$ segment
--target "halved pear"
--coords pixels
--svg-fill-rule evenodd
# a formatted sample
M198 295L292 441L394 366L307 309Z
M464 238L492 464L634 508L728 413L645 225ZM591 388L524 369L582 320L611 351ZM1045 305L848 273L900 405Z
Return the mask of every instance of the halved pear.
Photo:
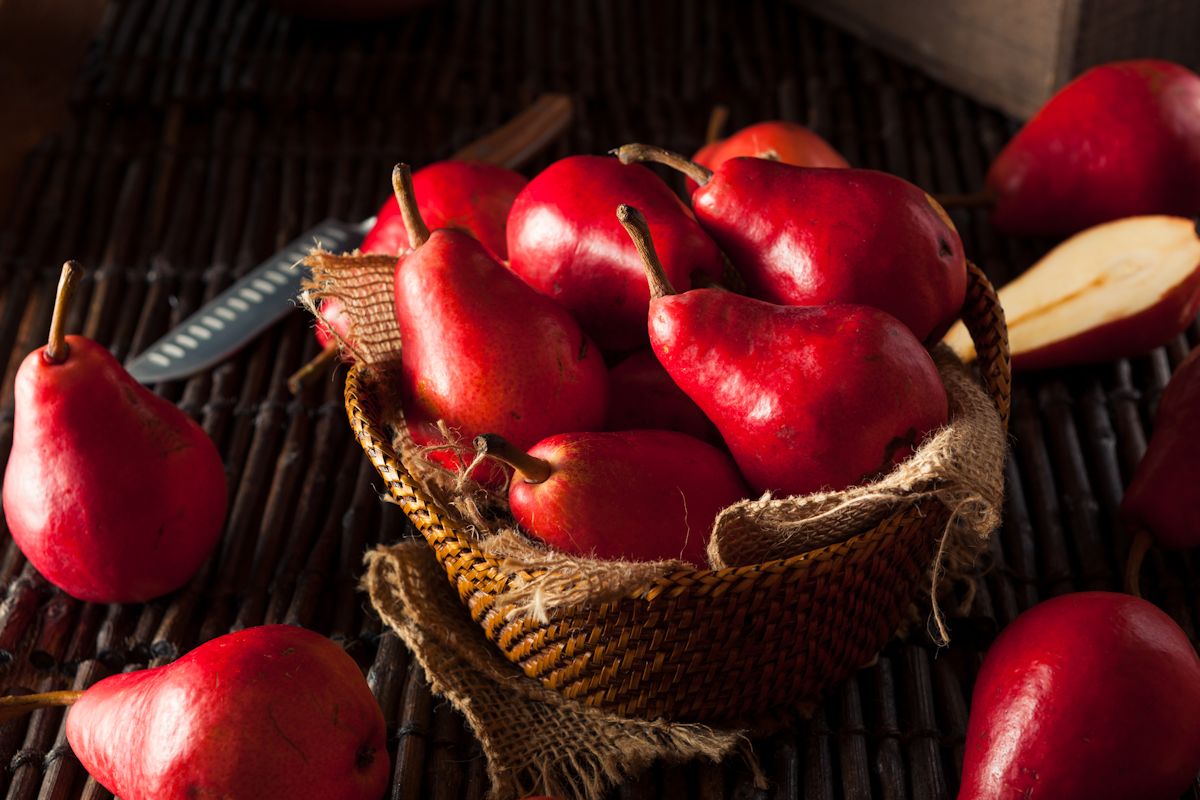
M1035 369L1098 362L1139 355L1164 344L1185 329L1200 311L1200 231L1194 219L1159 215L1128 218L1092 227L1063 242L1018 278L998 291L1006 315L1014 369ZM975 358L975 348L962 322L956 323L943 340L966 362Z

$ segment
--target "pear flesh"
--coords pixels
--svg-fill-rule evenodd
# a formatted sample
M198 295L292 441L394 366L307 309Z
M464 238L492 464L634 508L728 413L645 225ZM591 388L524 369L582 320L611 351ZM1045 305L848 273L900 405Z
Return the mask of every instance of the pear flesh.
M998 296L1006 314L1014 368L1035 369L1098 362L1139 355L1166 343L1189 325L1200 309L1200 240L1193 219L1160 215L1129 218L1096 226L1063 242L1017 279L1001 289ZM964 361L976 356L973 342L961 321L948 332L945 340Z

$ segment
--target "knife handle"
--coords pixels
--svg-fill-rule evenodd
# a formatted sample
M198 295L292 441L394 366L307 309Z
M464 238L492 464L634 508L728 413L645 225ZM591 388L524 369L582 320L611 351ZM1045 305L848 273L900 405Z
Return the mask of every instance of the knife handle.
M529 161L550 143L562 135L570 124L573 114L573 103L568 95L557 93L545 93L523 111L495 130L469 144L454 154L453 159L482 161L511 169L519 168Z

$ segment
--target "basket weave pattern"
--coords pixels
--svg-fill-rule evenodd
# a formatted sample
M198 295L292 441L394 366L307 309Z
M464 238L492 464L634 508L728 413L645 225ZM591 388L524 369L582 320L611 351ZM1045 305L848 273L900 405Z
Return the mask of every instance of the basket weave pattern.
M487 553L419 488L397 457L379 411L368 370L354 366L346 379L345 402L352 429L394 498L428 542L466 608L491 642L527 675L570 700L628 717L745 725L809 701L871 660L896 630L908 605L927 582L936 546L951 513L940 500L926 496L904 503L872 529L842 541L785 559L723 569L685 569L661 575L614 601L556 610L546 622L497 602L513 580L537 576L507 571L502 560ZM977 345L980 372L1005 426L1008 420L1010 380L1006 330L1002 312L989 281L971 264L964 319Z

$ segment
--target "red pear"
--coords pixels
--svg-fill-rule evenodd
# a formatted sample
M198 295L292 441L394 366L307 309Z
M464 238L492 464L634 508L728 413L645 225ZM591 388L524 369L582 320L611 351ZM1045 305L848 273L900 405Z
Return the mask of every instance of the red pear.
M1200 662L1186 634L1166 614L1148 602L1124 594L1085 591L1048 600L1027 611L1001 633L987 654L975 684L967 734L960 800L1026 798L1037 800L1170 800L1180 797L1200 767Z
M1083 363L1095 363L1140 355L1167 343L1192 323L1200 309L1200 245L1194 220L1167 216L1131 217L1095 226L1061 243L1015 280L1003 287L997 295L1005 311L1013 370L1044 369ZM955 323L944 339L964 361L975 357L974 343L963 322Z
M804 167L846 168L850 164L821 137L803 125L784 121L769 121L757 123L742 129L725 139L714 139L713 123L724 119L715 113L710 121L710 141L693 155L692 162L714 171L727 160L737 157L751 157L764 158ZM699 185L689 177L686 182L689 193L694 192Z
M508 212L516 196L528 181L522 176L498 164L505 163L513 165L530 157L570 120L570 101L563 95L544 95L520 115L492 133L470 144L449 160L433 164L417 172L413 179L422 216L436 227L459 228L477 238L500 260L506 259L505 231ZM394 192L380 209L360 248L363 253L398 256L410 249L408 234ZM287 384L293 393L299 393L313 378L324 373L338 357L338 348L332 342L327 329L318 322L317 337L323 351L290 377ZM341 309L323 308L325 317L333 324Z
M453 228L426 232L414 204L405 200L416 249L399 261L395 277L395 311L403 343L400 391L407 425L417 445L445 443L437 422L442 421L468 441L483 432L497 432L523 449L547 436L566 431L596 429L603 423L607 400L607 371L600 352L566 311L553 300L533 290L491 256L477 240ZM457 464L453 454L442 454L443 463Z
M315 335L319 344L324 348L334 345L335 341L334 331L342 339L346 339L348 335L348 321L344 306L340 300L331 297L323 300L320 305L321 318L317 323L315 330Z
M514 516L525 531L556 550L582 556L641 561L679 559L698 565L707 565L706 547L717 512L746 496L746 487L730 457L710 445L678 431L633 430L617 432L562 433L539 442L527 453L493 434L477 438L477 447L516 470L509 488L509 504Z
M643 145L626 145L617 151L623 161L655 160L684 171L701 184L691 198L696 217L738 268L752 296L775 303L790 305L857 304L883 309L899 319L922 341L937 341L959 315L966 292L966 266L962 243L946 212L924 191L894 175L870 170L805 168L758 158L732 158L711 172L667 151Z
M784 121L765 121L743 128L727 138L706 145L693 156L693 162L712 170L718 169L724 162L736 157L752 157L763 158L803 167L846 168L850 165L839 153L820 136L801 124ZM695 181L689 181L689 191L696 189Z
M713 424L700 409L674 382L650 349L636 351L611 368L609 372L610 397L605 429L611 431L647 429L678 431L718 446L724 446L720 435Z
M450 160L429 165L412 176L422 218L438 227L459 229L477 238L495 255L506 251L504 238L507 215L513 200L528 180L510 170L482 162ZM346 342L349 322L341 302L335 298L328 298L321 302L321 317L315 327L315 336L323 351L288 378L289 389L297 395L316 377L323 374L339 357L339 349L330 327ZM398 195L400 189L393 179L393 196L380 210L360 249L363 253L402 256L411 249Z
M869 307L839 304L810 307L781 306L718 289L698 289L676 294L661 272L646 225L638 211L622 205L617 214L643 254L652 290L648 331L655 354L671 376L716 425L745 478L755 490L792 494L841 489L873 479L907 457L927 433L945 423L948 411L946 393L931 357L907 328L889 314Z
M1200 77L1181 65L1150 59L1115 62L1090 69L1057 92L998 155L987 175L987 188L995 196L994 225L1007 233L1066 235L1099 223L1129 216L1155 214L1193 216L1200 212Z
M1133 549L1127 571L1130 590L1136 590L1138 572L1149 538L1170 549L1185 549L1200 545L1200 346L1177 367L1160 399L1152 437L1123 498L1121 516L1129 527L1137 532L1138 542Z
M142 602L178 589L196 573L220 537L227 501L225 472L218 451L201 427L174 405L139 385L103 347L81 336L63 336L66 307L80 267L69 261L64 267L48 345L31 353L21 364L15 380L15 414L12 449L3 482L3 508L13 539L32 564L52 583L78 599L104 603Z
M429 229L456 229L467 233L479 240L496 259L507 260L506 227L508 215L515 199L529 181L515 171L484 162L447 160L428 165L414 173L412 178L418 208ZM375 223L360 247L361 252L389 255L397 255L411 248L397 199L393 196L386 201L377 214Z
M385 720L358 666L340 647L321 635L294 626L273 625L250 628L213 639L166 666L113 675L81 693L51 693L42 705L75 703L67 713L66 738L84 768L103 786L126 800L194 800L198 798L288 798L292 800L379 800L389 781ZM11 699L39 708L37 696Z
M641 165L625 165L608 156L573 156L556 162L533 179L515 201L507 224L511 269L534 288L564 305L605 352L623 352L646 344L645 316L649 297L638 255L612 216L612 211L621 201L639 205L650 219L668 277L678 286L691 287L691 272L698 271L717 281L725 269L719 250L675 194L656 175Z

